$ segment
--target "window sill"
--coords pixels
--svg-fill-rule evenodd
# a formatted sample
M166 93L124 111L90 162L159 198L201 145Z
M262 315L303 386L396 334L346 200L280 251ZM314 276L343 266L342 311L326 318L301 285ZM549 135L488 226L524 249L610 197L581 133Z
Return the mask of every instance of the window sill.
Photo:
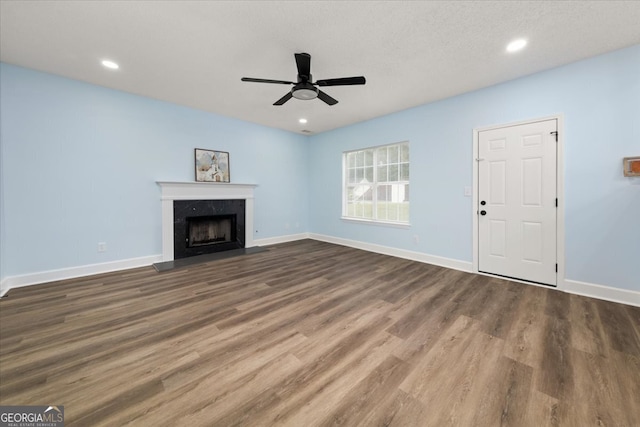
M341 220L345 222L363 224L379 226L398 228L407 229L411 228L411 223L404 223L385 221L374 220L360 219L342 216Z

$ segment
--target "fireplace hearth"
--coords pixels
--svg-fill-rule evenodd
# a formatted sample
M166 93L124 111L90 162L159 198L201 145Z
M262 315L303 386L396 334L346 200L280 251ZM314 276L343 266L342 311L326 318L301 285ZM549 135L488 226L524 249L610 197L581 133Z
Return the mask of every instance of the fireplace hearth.
M175 200L173 204L174 210L174 260L193 256L244 248L245 244L245 200Z

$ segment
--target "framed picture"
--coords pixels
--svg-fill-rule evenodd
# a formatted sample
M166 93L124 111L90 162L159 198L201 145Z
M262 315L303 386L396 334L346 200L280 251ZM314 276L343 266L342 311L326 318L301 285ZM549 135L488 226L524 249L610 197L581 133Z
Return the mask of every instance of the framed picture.
M626 157L623 159L624 175L629 177L640 176L640 156L636 157Z
M195 148L195 168L196 182L217 182L230 183L230 175L229 152L200 149Z

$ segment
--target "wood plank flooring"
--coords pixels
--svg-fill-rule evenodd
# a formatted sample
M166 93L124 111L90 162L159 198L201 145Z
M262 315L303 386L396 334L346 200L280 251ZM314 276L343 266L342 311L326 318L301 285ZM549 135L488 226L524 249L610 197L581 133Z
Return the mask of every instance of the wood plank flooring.
M640 309L386 256L310 240L271 246L268 252L217 261L162 273L149 267L11 290L0 302L0 405L64 405L67 426L577 426L640 426Z

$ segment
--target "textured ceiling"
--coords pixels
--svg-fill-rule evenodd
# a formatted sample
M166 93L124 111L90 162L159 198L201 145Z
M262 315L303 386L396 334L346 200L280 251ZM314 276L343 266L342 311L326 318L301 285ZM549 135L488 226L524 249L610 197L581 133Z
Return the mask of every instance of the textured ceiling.
M2 61L298 133L305 129L318 133L463 93L596 55L640 43L640 1L329 1L1 1L0 6L0 57ZM367 76L367 85L323 88L340 103L331 107L318 100L304 101L293 99L280 108L271 105L289 90L288 86L240 82L242 76L295 81L296 71L293 53L306 51L312 55L311 70L314 80L359 75ZM506 54L505 45L518 36L530 40L526 49L516 54ZM103 68L98 62L106 57L118 62L122 68L114 72ZM298 123L300 116L310 120L305 126Z

